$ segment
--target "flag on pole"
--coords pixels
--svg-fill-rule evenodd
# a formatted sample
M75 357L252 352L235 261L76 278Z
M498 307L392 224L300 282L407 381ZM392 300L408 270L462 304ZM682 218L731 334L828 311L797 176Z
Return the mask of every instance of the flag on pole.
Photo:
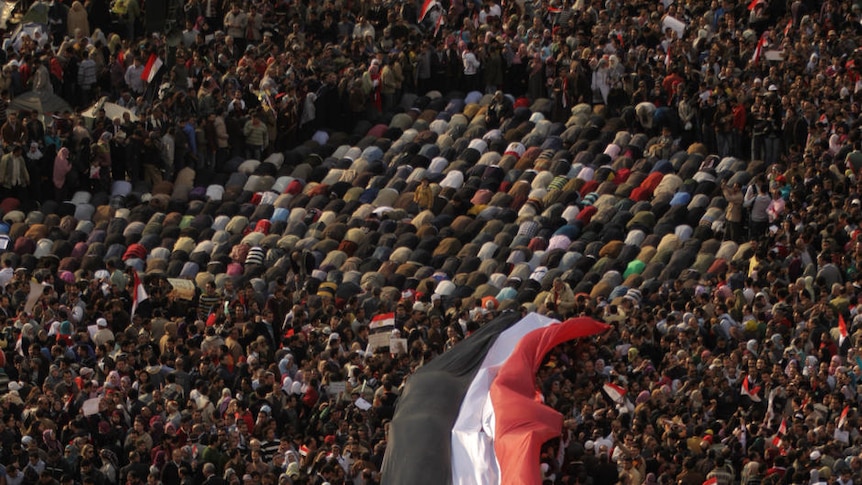
M768 396L768 401L767 410L765 414L764 421L764 425L768 425L772 420L775 416L774 415L774 400L776 393L777 389L773 388L770 392Z
M148 299L148 295L140 278L136 270L132 268L133 284L134 284L133 289L132 301L131 316L134 316L137 309L140 303Z
M603 387L603 391L616 403L622 403L624 397L626 393L626 389L622 388L622 387L612 383L606 383Z
M748 5L747 8L748 11L751 11L755 9L757 4L763 1L764 0L751 0Z
M839 429L843 429L843 428L846 423L847 417L849 413L850 407L848 404L843 410L840 416L839 420L838 425L837 425Z
M764 33L759 39L754 52L752 56L751 63L754 64L758 63L762 56L763 49L766 44L766 37L767 35L765 31Z
M386 327L390 327L394 326L395 322L394 312L389 312L391 313L381 314L373 317L369 325L369 330L376 330L380 328Z
M540 485L539 459L542 443L559 435L564 418L557 411L536 401L534 376L547 353L559 343L596 334L606 330L607 326L590 318L575 318L562 323L537 314L530 314L525 317L513 312L507 312L482 327L457 346L423 366L411 377L400 396L392 421L382 469L383 485L414 483L449 483L472 484L513 483L528 485Z
M761 387L756 385L754 388L750 388L748 376L746 376L743 381L741 390L740 394L748 397L754 402L761 402L762 400L758 395L760 391Z
M785 28L783 32L783 37L787 37L790 31L793 26L793 20L794 19L790 18L787 23Z
M141 75L141 79L147 82L152 82L160 69L163 65L163 61L155 54L151 54L149 58Z
M425 0L420 11L418 21L420 24L435 5L439 5L439 2L436 0Z
M781 423L776 434L773 438L772 442L773 446L779 446L782 436L786 435L787 429L786 419L782 419Z
M445 15L440 14L442 15L439 15L435 23L435 27L433 35L435 37L437 37L439 31L442 26L445 22L444 21Z

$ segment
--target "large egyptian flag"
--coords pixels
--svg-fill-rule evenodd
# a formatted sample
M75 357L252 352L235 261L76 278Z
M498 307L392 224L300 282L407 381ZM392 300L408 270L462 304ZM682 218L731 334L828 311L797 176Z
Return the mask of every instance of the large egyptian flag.
M434 359L410 378L397 404L389 435L382 473L383 484L511 484L528 485L541 483L539 456L541 443L560 435L563 420L561 414L536 400L535 375L545 355L559 343L603 332L608 326L588 318L570 319L563 323L535 314L525 316L512 312L504 313L448 352Z

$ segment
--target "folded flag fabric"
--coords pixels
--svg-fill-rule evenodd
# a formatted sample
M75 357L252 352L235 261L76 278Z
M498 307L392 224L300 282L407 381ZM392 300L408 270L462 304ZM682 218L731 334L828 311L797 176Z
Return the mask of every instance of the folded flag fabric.
M754 402L761 402L762 400L759 395L760 389L761 391L761 386L750 387L748 376L746 376L743 381L742 386L740 391L740 395L747 396Z
M399 399L391 425L388 444L382 470L382 484L389 484L540 484L539 446L550 437L560 434L563 417L551 408L535 400L534 376L544 357L555 345L565 341L596 334L607 329L606 325L587 318L570 319L562 323L533 313L523 317L515 312L505 312L448 352L434 359L412 376Z

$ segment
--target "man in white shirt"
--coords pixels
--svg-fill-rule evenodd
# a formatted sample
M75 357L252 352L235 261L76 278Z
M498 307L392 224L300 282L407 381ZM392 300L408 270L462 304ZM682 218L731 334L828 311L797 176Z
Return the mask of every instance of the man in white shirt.
M479 83L478 85L479 78L478 73L480 65L480 62L473 51L473 43L470 41L462 54L464 82L464 85L467 92L478 90Z
M124 76L124 79L127 85L134 96L140 96L145 92L146 85L142 77L144 70L144 66L139 58L135 57L132 64L127 69Z
M502 12L500 5L497 4L491 0L486 0L485 4L479 13L479 23L483 25L487 24L489 18L495 18L500 19Z
M363 16L359 16L354 27L352 35L353 39L357 39L362 40L369 36L373 39L375 38L375 30L373 25Z

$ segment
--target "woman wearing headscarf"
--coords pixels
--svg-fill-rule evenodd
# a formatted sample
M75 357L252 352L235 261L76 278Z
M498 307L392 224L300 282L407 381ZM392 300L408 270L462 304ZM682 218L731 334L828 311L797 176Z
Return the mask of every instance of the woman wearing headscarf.
M61 442L57 439L56 434L54 430L49 428L42 431L42 437L45 449L49 452L55 451L59 454L62 454L63 446Z
M80 1L74 1L69 10L67 16L67 24L69 32L74 32L79 28L84 37L90 37L90 28L88 16L88 13Z
M29 178L33 183L31 184L32 194L37 200L42 200L42 191L41 174L44 173L43 166L44 155L40 149L39 145L36 141L30 142L29 149L25 156L25 162L27 169Z

